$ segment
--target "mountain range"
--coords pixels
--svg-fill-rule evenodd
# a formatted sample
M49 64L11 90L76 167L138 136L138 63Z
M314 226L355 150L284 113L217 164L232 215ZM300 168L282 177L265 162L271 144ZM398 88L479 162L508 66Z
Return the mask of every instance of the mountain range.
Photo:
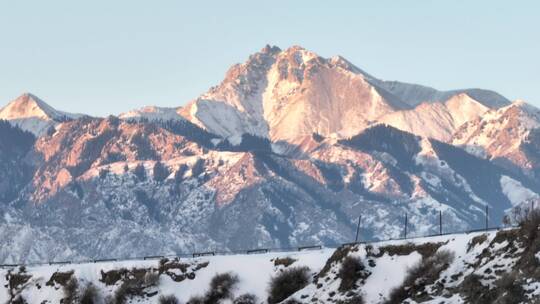
M58 111L32 94L24 94L0 110L0 249L0 261L11 262L154 255L214 249L231 250L267 247L287 247L316 244L330 245L355 240L357 218L361 215L361 239L393 238L402 236L406 215L409 234L420 235L438 232L440 214L447 232L480 228L485 225L485 207L489 208L489 225L500 225L508 212L517 207L528 207L537 200L540 192L540 110L522 101L511 101L493 91L478 89L442 91L420 85L381 80L365 72L340 56L324 58L297 45L284 50L267 46L243 63L232 66L221 83L182 107L174 108L147 107L104 118Z

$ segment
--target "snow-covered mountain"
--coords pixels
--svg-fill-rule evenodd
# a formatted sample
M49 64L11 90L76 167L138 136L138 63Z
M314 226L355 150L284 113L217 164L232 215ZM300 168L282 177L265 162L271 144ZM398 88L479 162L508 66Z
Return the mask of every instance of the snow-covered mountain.
M37 97L29 93L25 93L12 101L0 110L0 119L8 121L24 130L31 132L36 135L41 135L45 132L52 126L54 126L61 122L68 120L75 119L83 115L63 112L56 110Z
M501 223L506 210L528 202L540 192L538 184L455 147L432 139L421 138L388 126L376 125L346 140L322 139L309 153L309 157L293 158L274 154L270 146L257 141L239 146L216 146L206 133L194 133L192 127L162 127L158 124L133 122L110 118L85 118L63 123L55 133L39 137L24 159L31 169L19 195L1 206L0 237L10 245L0 248L0 259L6 262L147 255L188 251L203 251L215 248L230 250L259 247L288 247L322 243L331 244L346 242L354 236L357 218L361 214L365 227L361 237L368 239L399 237L404 214L409 214L410 234L423 235L437 230L439 210L443 212L446 230L451 231L482 227L484 206L489 205L492 223ZM513 196L514 189L529 196Z
M413 109L409 110L397 111L386 115L379 119L378 122L391 125L399 129L419 135L436 139L447 142L451 141L457 129L467 122L480 118L489 108L475 100L465 93L455 95L445 102L425 102L420 104Z
M237 137L244 133L249 133L276 141L283 140L295 143L301 138L315 133L325 136L335 134L340 137L348 137L356 134L374 122L388 115L410 109L421 103L445 102L465 95L479 103L478 108L484 107L495 108L509 104L508 100L494 92L476 89L459 90L443 92L427 87L397 82L386 82L369 75L340 56L327 59L296 45L283 51L276 47L267 46L259 52L253 55L244 63L233 66L227 73L223 82L187 105L181 112L187 119L208 130L223 137ZM443 126L445 138L465 119L457 113L452 113L447 126ZM451 108L446 110L459 110Z
M421 86L380 81L338 56L326 59L300 47L292 47L283 51L276 47L266 47L244 63L232 66L222 83L182 108L149 107L106 118L79 117L54 110L36 97L27 93L1 110L2 116L10 122L0 122L0 240L0 261L9 262L163 254L219 248L225 251L261 247L288 247L322 243L334 245L352 240L359 215L366 226L361 237L368 239L400 237L404 214L408 216L411 234L420 235L436 231L441 211L448 231L483 227L485 206L490 207L490 221L496 226L511 209L538 199L540 192L538 173L539 138L537 109L523 103L507 104L506 99L493 92L473 89L443 92ZM33 131L37 138L17 126Z
M480 117L465 124L458 129L453 139L453 144L462 146L469 152L482 157L490 159L509 169L516 169L536 179L540 179L540 109L533 106L522 101L516 101L510 105L496 110L491 110Z
M118 116L120 119L131 120L142 120L140 119L151 121L160 121L181 120L185 119L179 114L181 108L171 108L151 106L147 106L142 108L130 111L123 113Z

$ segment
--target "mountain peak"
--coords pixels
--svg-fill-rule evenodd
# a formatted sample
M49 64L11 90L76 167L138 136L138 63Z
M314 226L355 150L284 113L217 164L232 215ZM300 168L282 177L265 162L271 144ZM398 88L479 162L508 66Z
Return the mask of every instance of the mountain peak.
M82 115L62 112L55 109L34 94L26 92L21 95L9 103L4 107L0 109L0 119L6 120L24 130L29 131L37 135L41 135L51 126L63 121L79 117Z
M11 119L17 119L33 117L44 119L52 119L57 113L57 111L42 100L36 96L30 93L26 92L21 95L17 98L12 101L1 110L0 111L0 118L8 120Z

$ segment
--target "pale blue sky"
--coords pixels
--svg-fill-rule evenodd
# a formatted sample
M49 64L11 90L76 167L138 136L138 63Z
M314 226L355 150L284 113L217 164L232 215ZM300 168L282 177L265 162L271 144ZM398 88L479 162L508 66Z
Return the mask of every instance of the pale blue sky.
M268 43L284 48L298 44L327 57L339 54L378 78L419 83L442 89L478 87L496 90L511 99L521 98L540 106L540 1L314 1L82 1L0 0L0 107L26 90L34 93L58 109L97 115L115 114L145 105L181 106L221 80L229 66L245 59Z

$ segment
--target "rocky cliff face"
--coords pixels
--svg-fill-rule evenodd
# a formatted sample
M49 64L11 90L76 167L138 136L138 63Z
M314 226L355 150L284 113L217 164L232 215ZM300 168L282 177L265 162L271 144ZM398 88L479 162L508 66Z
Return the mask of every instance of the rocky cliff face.
M325 136L335 135L343 137L352 136L377 121L389 122L399 117L402 112L405 116L397 126L407 131L417 131L421 128L409 126L409 118L422 117L428 124L426 128L433 127L437 129L424 134L448 140L455 129L464 122L477 117L484 109L500 107L509 104L508 100L496 93L484 90L472 89L443 92L431 88L403 83L382 81L366 73L341 57L324 58L301 47L295 46L285 50L268 46L259 52L253 55L244 63L233 66L227 73L223 82L187 105L182 111L185 117L209 131L224 137L237 137L244 133L250 133L276 141L282 140L295 143L305 136L315 133ZM430 104L446 102L444 109L414 107L422 103ZM460 106L452 99L462 99ZM416 124L422 124L422 120L416 118ZM429 114L432 110L443 113Z

